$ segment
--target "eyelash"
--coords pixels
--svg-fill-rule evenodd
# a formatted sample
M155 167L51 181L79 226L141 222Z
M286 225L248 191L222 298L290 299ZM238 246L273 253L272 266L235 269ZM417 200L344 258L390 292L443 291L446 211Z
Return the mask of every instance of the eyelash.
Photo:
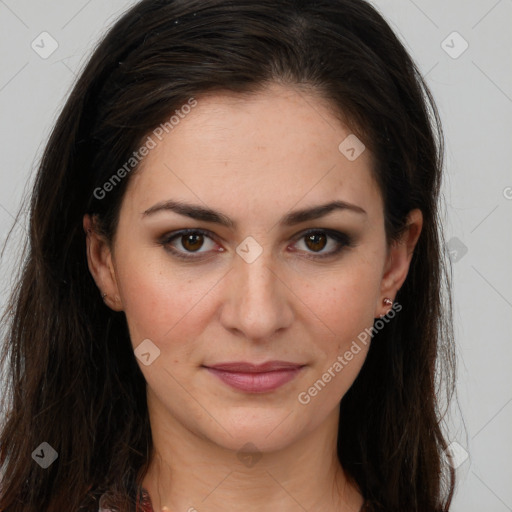
M297 242L309 235L316 234L324 234L333 239L338 243L338 247L334 250L325 254L316 254L312 251L312 256L306 256L308 259L319 260L332 257L340 253L345 248L355 247L353 239L347 234L334 230L317 228L308 230L295 237L294 241ZM200 256L192 256L177 250L173 248L169 245L174 239L191 234L200 234L206 236L214 241L215 236L211 232L207 230L190 228L170 233L162 238L159 242L164 248L178 258L183 260L190 261L204 259ZM188 254L196 254L192 252Z

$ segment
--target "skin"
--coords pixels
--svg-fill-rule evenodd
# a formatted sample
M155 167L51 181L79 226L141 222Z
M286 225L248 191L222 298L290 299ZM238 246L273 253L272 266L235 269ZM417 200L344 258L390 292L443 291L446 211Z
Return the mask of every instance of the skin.
M244 99L232 93L215 93L198 98L198 104L147 156L130 180L121 207L119 225L112 245L95 232L92 218L84 216L90 270L110 309L125 312L134 349L147 338L161 351L148 367L136 359L145 377L154 451L143 485L149 491L155 510L216 512L233 510L334 511L358 512L364 499L342 470L336 455L339 403L363 366L369 343L306 405L299 402L298 393L307 391L367 327L389 310L382 298L393 299L406 278L414 248L423 224L420 210L409 212L409 227L398 244L386 245L382 196L372 176L372 155L368 149L351 162L337 148L350 132L317 95L275 84ZM256 394L234 390L201 366L233 361L263 362L279 359L305 365L296 378L274 391ZM168 210L144 216L143 212L155 204L172 199L218 210L236 222L236 228L193 219ZM365 209L365 215L343 209L289 227L279 224L283 214L340 199ZM190 245L179 236L170 243L177 251L198 256L199 260L181 261L158 242L165 235L184 228L206 229L215 235ZM334 251L338 242L330 237L308 245L303 232L311 228L336 230L353 235L354 245L322 260L314 256ZM249 264L235 249L250 235L264 251ZM255 454L245 459L237 453L249 442Z

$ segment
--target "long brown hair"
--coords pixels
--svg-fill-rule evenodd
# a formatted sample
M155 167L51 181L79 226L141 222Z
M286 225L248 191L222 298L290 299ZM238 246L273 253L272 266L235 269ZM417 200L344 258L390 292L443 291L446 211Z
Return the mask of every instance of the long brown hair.
M408 211L420 208L425 222L404 284L395 299L403 309L384 329L377 331L362 370L342 400L338 444L338 459L374 509L389 512L448 511L454 488L454 473L442 456L447 444L442 431L441 388L453 396L454 356L450 281L438 211L442 172L443 136L435 103L415 64L382 16L364 0L144 0L129 10L107 33L84 68L52 132L40 164L31 197L29 236L19 275L5 314L4 359L8 379L4 405L7 411L0 438L0 511L12 512L79 510L98 511L98 497L108 489L115 495L120 510L134 510L135 497L152 448L143 375L136 364L124 315L105 307L87 266L82 218L85 213L95 214L103 232L111 240L115 233L121 200L133 170L103 195L97 192L129 159L151 131L191 99L216 90L251 93L274 81L319 92L372 152L376 162L374 173L384 198L386 235L389 243L401 234ZM55 462L45 469L33 460L33 453L45 441L59 454Z

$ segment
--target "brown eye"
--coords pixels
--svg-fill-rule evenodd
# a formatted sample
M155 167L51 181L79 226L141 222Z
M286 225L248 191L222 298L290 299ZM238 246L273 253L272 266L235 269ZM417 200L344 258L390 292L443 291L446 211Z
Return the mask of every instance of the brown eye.
M327 242L327 237L322 233L313 233L305 236L306 244L308 248L314 251L320 251L326 246Z
M317 259L326 258L331 258L339 253L346 248L350 248L355 246L354 240L348 235L338 231L326 229L313 229L300 235L296 240L296 244L300 250L306 253L306 257Z
M165 235L159 242L165 249L177 257L185 260L202 258L212 253L212 249L215 250L216 244L212 236L209 232L191 228L187 229ZM217 246L217 252L223 252L223 249Z
M200 233L194 233L192 234L186 234L181 237L181 243L184 248L188 251L196 251L201 248L204 242L204 236Z

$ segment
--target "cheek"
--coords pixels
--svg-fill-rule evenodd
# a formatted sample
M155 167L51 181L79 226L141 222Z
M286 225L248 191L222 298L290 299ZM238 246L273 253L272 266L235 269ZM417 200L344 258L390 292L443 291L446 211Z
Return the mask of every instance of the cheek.
M304 289L304 302L318 318L331 335L336 337L338 343L333 346L332 341L327 345L331 347L330 352L342 350L345 344L358 335L362 331L373 324L375 309L375 304L378 299L381 281L377 262L359 261L354 264L342 266L336 271L331 270L316 275L314 279L309 279L303 283Z
M302 390L304 398L310 400L319 415L326 413L341 400L356 378L366 358L371 343L371 329L374 321L375 305L380 289L379 257L372 260L353 257L350 261L345 260L336 271L332 270L317 274L314 279L308 279L302 282L304 302L314 314L311 318L317 318L316 323L319 329L311 333L311 339L315 346L317 358L305 386Z
M118 286L132 341L134 347L144 339L148 338L159 344L171 335L174 340L190 339L196 328L199 332L199 318L204 307L203 300L215 282L212 276L199 279L195 279L179 270L173 269L165 261L165 256L151 259L133 254L117 262ZM197 321L191 322L192 317Z
M371 343L371 330L373 319L375 295L378 289L375 283L375 275L368 272L345 274L341 271L335 284L331 273L330 279L315 279L315 286L310 286L310 300L308 304L320 321L315 321L318 330L310 329L311 339L316 357L309 374L300 390L299 400L300 404L311 404L311 410L315 410L314 416L322 417L330 412L340 401L354 382L364 363Z

